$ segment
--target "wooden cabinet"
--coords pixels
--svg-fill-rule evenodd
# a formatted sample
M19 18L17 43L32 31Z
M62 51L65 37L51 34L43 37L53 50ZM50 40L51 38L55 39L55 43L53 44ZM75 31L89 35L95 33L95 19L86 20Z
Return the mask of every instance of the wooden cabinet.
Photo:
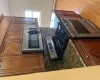
M13 17L13 20L9 27L8 26L8 31L7 29L6 35L1 46L2 46L1 53L2 54L10 54L14 55L18 54L22 54L22 48L23 34L24 28L28 25L26 24L15 24L14 19ZM18 20L19 18L19 22L23 21L22 22L24 21L22 18L21 21L19 17ZM36 27L36 24L32 25L29 26L34 26L35 25ZM30 20L26 20L26 21L30 22ZM17 18L17 17L16 16L16 18ZM35 19L34 18L34 20L35 20Z
M28 24L33 25L37 25L38 28L38 19L36 18L31 18L19 17L14 17L14 24Z
M55 10L56 15L61 18L75 18L76 19L77 18L82 19L82 17L74 12L75 11L69 11L59 10Z
M9 41L5 41L3 45L5 46L2 46L2 50L1 54L14 54L12 55L17 54L22 54L21 48L22 46L20 41L15 41L11 40Z
M67 47L65 51L67 57L66 61L67 60L69 68L76 68L80 67L93 66L100 65L100 39L70 39L68 43Z
M37 72L45 71L43 55L43 53L39 53L27 54L22 54L22 47L23 35L24 27L28 26L26 25L34 26L32 27L36 26L36 28L38 24L36 19L32 18L15 17L11 18L13 17L11 17L4 17L3 21L1 22L0 29L0 42L1 40L0 45L1 43L0 50L0 76L16 75L19 74L25 74Z
M14 24L12 23L8 28L7 33L6 31L6 35L1 46L2 47L1 52L1 54L14 54L12 55L17 54L22 54L21 47L22 49L22 42L23 36L24 24Z
M74 39L73 41L80 54L87 65L90 66L100 65L100 39Z
M31 73L44 71L44 63L42 59L43 59L43 55L41 54L35 54L33 55L25 55L11 56L12 55L8 56L10 55L6 56L1 56L0 59L0 76L9 76L7 75L11 76L10 75L25 74L28 73L26 74Z
M0 25L0 47L1 45L3 40L7 30L9 25L11 24L12 17L4 17Z

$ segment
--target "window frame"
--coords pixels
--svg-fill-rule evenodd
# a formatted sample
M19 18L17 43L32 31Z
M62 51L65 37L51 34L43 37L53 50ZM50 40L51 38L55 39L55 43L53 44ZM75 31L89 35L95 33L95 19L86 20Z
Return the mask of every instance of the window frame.
M39 18L38 19L38 23L40 27L41 25L41 11L34 10L26 9L24 11L24 16L27 18L34 18L33 15L34 12L39 12L40 14ZM26 17L25 11L32 11L32 15L31 13L32 17Z

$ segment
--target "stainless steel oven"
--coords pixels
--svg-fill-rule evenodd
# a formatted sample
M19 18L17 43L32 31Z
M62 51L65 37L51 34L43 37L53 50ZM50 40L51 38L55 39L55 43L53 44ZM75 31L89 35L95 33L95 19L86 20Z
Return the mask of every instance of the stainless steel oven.
M23 41L22 53L32 53L43 52L43 46L41 34L40 29L39 27L28 26L24 28Z

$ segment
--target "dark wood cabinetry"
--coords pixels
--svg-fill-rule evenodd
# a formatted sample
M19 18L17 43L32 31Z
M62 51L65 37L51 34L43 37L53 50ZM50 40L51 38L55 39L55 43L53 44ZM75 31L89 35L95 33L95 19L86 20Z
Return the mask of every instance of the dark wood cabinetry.
M58 17L63 18L71 18L78 19L82 19L82 17L74 12L73 11L69 11L59 10L55 10L55 13Z
M79 39L77 40L73 39L73 41L81 56L84 60L87 65L90 66L100 65L100 39Z

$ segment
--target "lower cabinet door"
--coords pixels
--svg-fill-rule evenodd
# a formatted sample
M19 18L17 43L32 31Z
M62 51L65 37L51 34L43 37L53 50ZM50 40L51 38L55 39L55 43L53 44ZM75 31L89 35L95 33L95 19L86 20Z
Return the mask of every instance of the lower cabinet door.
M14 56L8 56L0 57L0 76L6 76L11 75L24 74L38 72L44 71L44 66L43 55L41 54L35 54L37 55L31 54L33 55L28 55Z
M84 60L88 67L89 66L93 66L100 65L100 39L74 39L73 41L80 54Z

